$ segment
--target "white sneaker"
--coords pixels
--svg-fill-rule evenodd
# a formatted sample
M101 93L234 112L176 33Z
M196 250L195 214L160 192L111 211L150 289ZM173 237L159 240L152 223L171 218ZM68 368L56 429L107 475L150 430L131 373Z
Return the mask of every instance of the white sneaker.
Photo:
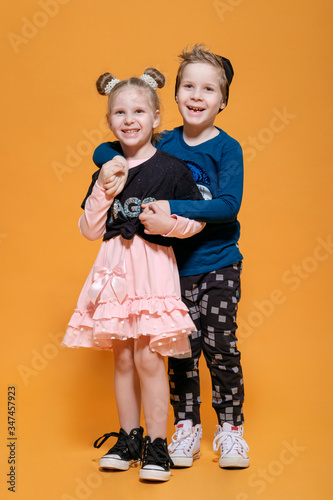
M176 431L168 448L170 456L173 462L174 466L185 467L191 467L194 460L200 458L200 440L202 437L202 433L201 424L198 424L193 427L191 420L180 420L176 426Z
M250 462L246 452L248 452L249 448L246 442L243 438L243 426L234 426L224 421L222 428L219 424L215 433L215 438L213 442L213 448L215 452L220 448L221 453L219 461L220 468L229 467L245 468L250 466Z

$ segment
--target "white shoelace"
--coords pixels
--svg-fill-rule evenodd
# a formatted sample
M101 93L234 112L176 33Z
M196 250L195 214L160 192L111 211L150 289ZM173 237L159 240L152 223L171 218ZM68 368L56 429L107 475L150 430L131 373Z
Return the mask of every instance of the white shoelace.
M243 458L247 458L246 452L248 452L249 448L245 440L243 439L241 434L233 431L222 431L218 433L213 442L213 447L214 451L218 451L219 447L221 447L221 457L222 457L229 453L233 449L239 453Z
M184 449L188 447L193 436L193 435L190 430L186 430L183 428L179 428L181 429L177 429L177 430L172 437L172 445L174 445L179 449Z

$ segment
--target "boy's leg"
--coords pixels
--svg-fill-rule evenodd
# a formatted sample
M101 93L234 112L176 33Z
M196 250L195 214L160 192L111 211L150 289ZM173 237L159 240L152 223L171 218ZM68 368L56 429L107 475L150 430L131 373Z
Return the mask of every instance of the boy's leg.
M199 360L201 353L201 337L200 314L199 308L197 304L198 293L198 289L197 285L198 277L181 277L182 299L185 304L188 308L192 319L198 331L190 336L191 350L191 357L180 359L169 357L168 362L168 366L170 393L170 400L174 410L174 423L176 424L181 420L191 420L194 425L200 424L200 406L201 402L200 393Z
M236 321L237 308L240 297L240 283L241 263L206 274L206 297L202 297L201 316L203 347L204 356L211 373L213 396L213 406L216 412L219 424L214 435L213 448L216 452L220 449L219 467L224 468L247 468L250 464L247 454L249 448L243 437L243 414L242 407L244 399L243 377L239 351L236 344L237 340L236 333L237 326Z
M202 335L202 347L207 365L211 373L213 400L213 407L216 412L219 424L223 426L223 422L228 422L235 426L241 425L243 421L243 412L242 408L244 397L243 374L240 360L241 356L236 344L237 340L236 333L237 326L236 321L237 308L240 297L240 283L241 263L239 263L207 274L205 278L205 293L201 294L200 307Z
M170 396L171 401L174 411L174 418L176 426L175 433L169 446L169 452L175 467L191 467L194 460L200 457L200 442L202 435L200 420L200 406L201 402L200 395L199 360L201 353L201 345L200 312L197 304L198 292L198 288L197 281L201 276L181 277L182 299L187 306L197 330L190 338L192 352L192 356L189 358L178 359L174 358L169 358L169 374Z

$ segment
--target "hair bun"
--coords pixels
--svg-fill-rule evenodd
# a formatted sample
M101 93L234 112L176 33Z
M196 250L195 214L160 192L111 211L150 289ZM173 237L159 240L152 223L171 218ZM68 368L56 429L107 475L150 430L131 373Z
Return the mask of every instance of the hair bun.
M156 69L154 68L147 68L144 72L144 74L149 76L154 79L157 85L157 88L163 88L165 84L165 78L163 74Z
M111 92L109 88L112 81L116 81L116 83L120 80L117 80L115 76L110 73L103 73L98 79L96 83L96 87L99 94L103 95L107 95Z

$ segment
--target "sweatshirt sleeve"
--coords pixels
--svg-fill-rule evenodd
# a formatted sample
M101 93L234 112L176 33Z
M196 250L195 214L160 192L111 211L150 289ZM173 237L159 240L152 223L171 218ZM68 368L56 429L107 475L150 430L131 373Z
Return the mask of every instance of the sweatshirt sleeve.
M233 141L224 151L218 166L218 187L216 199L199 201L183 200L169 200L171 213L192 219L205 222L222 223L232 222L236 219L241 205L243 190L243 157L241 147L237 141Z
M181 239L187 238L192 236L200 232L204 228L206 224L202 222L197 221L190 219L175 215L170 216L175 219L175 224L172 230L168 233L162 236L169 237L173 237Z
M84 212L79 220L79 227L81 234L89 240L93 241L99 239L104 235L105 231L108 210L112 204L113 198L107 197L104 189L99 186L97 181L95 182L90 195L86 199L84 205Z
M102 143L98 146L96 148L93 154L93 160L95 164L98 168L102 168L103 164L111 160L116 156L121 155L119 156L124 156L121 146L118 140L113 142L106 142ZM155 141L154 145L159 149L159 139L162 134L156 134Z
M93 154L93 160L97 167L101 168L105 163L111 160L116 156L124 156L122 149L118 140L113 142L106 142L99 145L95 150Z

